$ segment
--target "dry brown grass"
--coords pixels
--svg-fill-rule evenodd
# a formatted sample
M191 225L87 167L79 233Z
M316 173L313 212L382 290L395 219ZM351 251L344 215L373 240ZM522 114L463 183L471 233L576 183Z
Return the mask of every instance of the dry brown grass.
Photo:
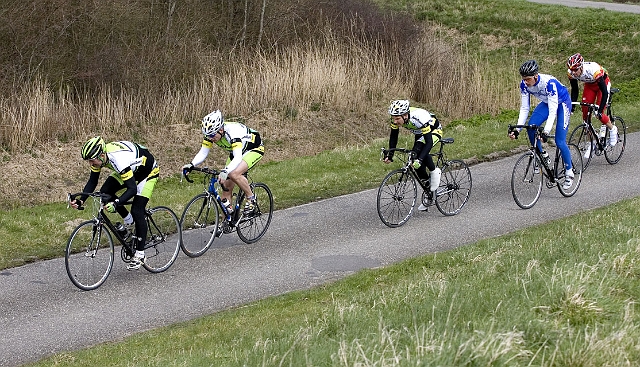
M86 177L86 166L78 157L79 147L86 138L98 134L113 140L133 140L147 144L159 159L164 174L178 173L180 166L190 159L199 147L199 119L213 109L219 108L229 117L242 120L262 133L267 145L266 161L313 154L326 149L370 142L374 138L388 135L386 108L391 99L412 98L438 114L444 119L465 117L477 113L494 113L513 102L512 87L515 81L489 74L481 65L457 49L431 37L417 42L409 65L391 51L371 45L346 42L328 36L323 44L301 45L273 54L254 53L250 57L239 53L226 62L221 62L221 55L209 56L209 69L186 89L168 86L161 94L157 91L122 89L117 94L104 87L98 96L77 96L65 90L49 90L42 81L17 88L11 97L0 100L0 139L5 148L0 169L11 177L0 184L4 197L0 202L3 207L25 202L20 198L36 196L29 203L57 201L61 198L51 192L65 192L64 187L80 188Z

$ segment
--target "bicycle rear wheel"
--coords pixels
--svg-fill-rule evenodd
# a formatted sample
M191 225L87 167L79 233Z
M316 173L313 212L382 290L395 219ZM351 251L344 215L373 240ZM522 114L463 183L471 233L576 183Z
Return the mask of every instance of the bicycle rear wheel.
M181 245L182 239L180 223L176 215L171 209L161 206L147 210L147 219L148 228L147 241L145 245L145 259L143 266L149 271L153 273L158 273L167 270L175 261L179 253Z
M572 185L568 189L563 188L566 171L564 161L561 156L556 168L557 186L561 194L566 197L573 196L577 191L581 183L583 162L582 163L583 152L574 144L568 144L571 155L572 162L572 166L574 173L574 177Z
M528 209L534 206L538 200L542 189L543 177L540 172L536 173L535 168L540 166L540 162L533 152L529 151L521 156L517 161L512 172L511 185L512 195L517 205L523 209Z
M188 203L183 212L180 220L183 238L181 247L184 253L190 257L198 257L204 254L212 245L216 237L216 233L219 223L219 211L217 203L208 195L203 193L196 196Z
M435 202L438 209L444 216L450 216L458 214L467 202L469 198L472 185L472 180L470 170L467 164L461 160L452 160L445 163L442 168L441 179L439 187L436 193L436 198Z
M400 168L389 173L383 180L379 188L377 196L377 208L378 214L383 223L391 228L401 226L407 222L411 216L417 199L417 185L413 176L409 172L405 172Z
M252 183L251 187L256 199L256 205L253 213L243 213L240 220L237 225L236 230L239 237L244 243L253 243L259 240L266 232L272 219L274 203L272 194L268 186L263 183ZM245 196L243 191L238 198L240 204Z
M67 273L72 283L79 288L86 291L96 289L104 283L109 275L112 269L114 261L114 245L112 237L109 231L101 224L97 225L95 221L85 221L78 226L72 233L68 241L65 252L65 265Z
M617 143L614 147L608 144L610 137L610 130L608 129L605 137L607 144L604 154L606 159L608 163L613 164L618 163L622 156L626 145L626 126L622 118L616 116L612 116L611 123L615 125L618 131L618 136Z
M568 143L576 145L580 151L582 155L582 160L583 164L582 169L583 173L587 169L597 147L594 136L590 133L589 129L583 124L581 124L574 129L571 134Z

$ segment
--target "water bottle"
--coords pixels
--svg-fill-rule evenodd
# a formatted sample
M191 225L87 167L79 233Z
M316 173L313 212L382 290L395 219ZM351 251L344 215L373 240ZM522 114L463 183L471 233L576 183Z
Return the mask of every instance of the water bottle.
M602 125L600 128L600 138L604 138L606 134L607 127L606 125Z
M546 167L550 167L551 160L547 151L543 151L541 154L544 164Z

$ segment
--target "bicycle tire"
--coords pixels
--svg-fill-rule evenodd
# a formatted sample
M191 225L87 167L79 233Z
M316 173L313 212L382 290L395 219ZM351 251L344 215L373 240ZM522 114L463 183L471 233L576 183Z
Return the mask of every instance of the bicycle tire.
M566 197L572 197L577 191L581 182L583 169L579 169L583 166L582 158L583 154L575 144L568 144L571 155L573 171L574 171L574 179L572 184L569 188L565 189L563 187L566 169L565 168L564 161L561 156L556 169L556 184L561 194Z
M619 162L624 152L626 145L626 126L623 119L617 116L613 116L611 119L611 123L617 126L618 132L618 143L612 147L608 144L604 152L605 157L608 163L613 165ZM610 130L608 129L605 137L605 141L609 143L610 134Z
M252 214L247 215L243 213L236 227L236 231L240 239L244 242L249 244L254 243L260 239L266 232L272 219L274 207L274 202L272 193L268 186L263 183L257 182L250 185L256 199L256 206ZM243 191L238 198L238 203L241 203L245 196ZM241 206L238 210L242 210Z
M436 197L435 202L438 209L444 216L452 216L458 214L466 204L470 196L470 192L472 187L472 179L470 170L467 164L461 160L452 160L444 163L441 169L441 179L440 184L436 192Z
M417 198L417 185L414 177L410 173L400 169L389 172L383 180L378 190L377 199L377 211L379 216L383 223L389 227L395 228L403 225L409 220L412 215Z
M87 291L96 289L104 283L112 270L114 261L114 246L113 239L110 232L101 224L96 224L96 221L90 220L82 223L75 228L68 240L65 252L65 267L70 280L77 288Z
M512 173L511 184L512 195L517 205L523 209L528 209L534 206L538 200L542 191L543 177L542 173L535 173L535 165L540 166L540 162L533 152L529 151L520 156L516 162Z
M176 215L169 207L159 206L148 210L146 219L148 222L148 228L147 241L145 245L145 260L142 266L152 273L159 273L167 270L175 261L180 251L182 239L180 223Z
M590 163L592 158L597 147L595 139L584 124L581 124L574 129L571 134L568 143L576 145L580 151L582 155L582 160L583 164L582 168L582 172L586 171L586 170Z
M201 256L211 247L216 237L216 232L219 225L219 208L216 201L204 192L192 198L183 211L180 221L183 239L181 246L183 252L188 256L193 258Z

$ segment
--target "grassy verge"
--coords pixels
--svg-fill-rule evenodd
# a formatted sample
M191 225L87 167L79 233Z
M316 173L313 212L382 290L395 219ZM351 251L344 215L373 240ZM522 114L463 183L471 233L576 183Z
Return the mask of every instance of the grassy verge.
M40 366L125 366L134 364L140 366L398 366L430 365L437 366L485 365L504 366L607 366L632 365L640 360L640 318L636 310L640 285L640 199L637 198L554 222L465 246L454 250L413 259L381 269L362 271L343 280L308 291L298 291L260 301L203 318L139 334L117 343L108 343L83 351L59 354L34 365ZM603 223L615 223L615 227L603 232Z

